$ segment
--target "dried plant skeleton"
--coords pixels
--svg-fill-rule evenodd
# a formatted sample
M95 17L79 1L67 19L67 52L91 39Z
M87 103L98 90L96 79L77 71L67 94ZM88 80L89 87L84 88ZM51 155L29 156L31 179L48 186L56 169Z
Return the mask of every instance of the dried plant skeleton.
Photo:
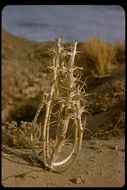
M85 114L86 110L86 102L85 95L86 97L85 87L85 83L81 81L80 76L80 71L82 68L75 66L74 63L75 57L77 53L77 41L75 41L71 48L65 49L60 38L57 41L55 49L52 50L52 58L49 67L50 72L52 77L51 81L51 85L49 91L43 93L42 99L39 105L36 113L32 123L30 124L31 128L30 133L30 144L33 154L38 160L42 162L45 167L52 170L56 172L60 172L65 170L71 166L71 165L77 157L80 151L82 142L83 133L85 126L86 122L86 118Z
M37 151L34 147L34 137L35 139L37 134L31 133L31 141L32 149L34 154L39 160L43 162L44 165L54 171L57 171L58 167L61 169L63 167L68 168L71 164L69 161L73 162L81 148L82 139L84 128L85 123L82 118L82 115L85 110L85 101L84 97L85 93L85 89L81 87L86 85L80 81L79 68L74 65L75 56L76 56L77 43L76 40L71 50L71 52L64 49L63 45L61 43L61 39L58 39L56 49L53 50L53 58L50 66L49 67L52 73L52 83L50 91L46 99L43 99L41 104L40 104L34 119L33 124L33 129L37 122L38 117L40 113L43 108L45 109L45 119L40 131L40 133L42 144L42 149L41 153ZM67 146L70 142L71 146L71 149L66 157L62 161L59 157L61 158L62 150L65 154ZM80 103L83 99L82 104ZM73 158L73 154L75 155ZM67 163L69 163L67 167ZM85 115L84 118L85 121Z

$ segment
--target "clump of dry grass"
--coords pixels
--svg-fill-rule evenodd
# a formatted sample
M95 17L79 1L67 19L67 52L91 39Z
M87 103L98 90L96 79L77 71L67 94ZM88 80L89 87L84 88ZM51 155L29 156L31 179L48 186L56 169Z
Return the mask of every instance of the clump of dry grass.
M122 64L125 63L125 44L124 44L121 42L117 42L114 44L115 58L114 63L118 64Z
M87 41L79 46L79 50L81 51L81 59L87 72L86 74L89 75L103 75L111 72L114 67L113 62L115 56L115 52L113 47L112 45L101 40L95 39L91 39Z

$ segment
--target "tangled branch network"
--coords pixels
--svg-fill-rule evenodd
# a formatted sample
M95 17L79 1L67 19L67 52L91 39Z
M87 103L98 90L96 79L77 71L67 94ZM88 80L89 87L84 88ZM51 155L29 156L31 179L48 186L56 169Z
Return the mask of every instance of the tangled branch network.
M64 48L60 38L58 38L55 48L51 51L52 57L48 68L49 68L51 75L51 85L48 91L43 92L41 101L38 107L37 111L33 120L30 125L31 130L29 136L31 151L37 160L41 161L45 167L55 172L60 172L64 171L70 167L79 154L81 147L82 142L83 134L86 124L86 118L85 114L86 110L86 93L85 89L86 85L81 79L81 73L80 71L82 68L75 66L75 57L77 53L77 41L69 48Z

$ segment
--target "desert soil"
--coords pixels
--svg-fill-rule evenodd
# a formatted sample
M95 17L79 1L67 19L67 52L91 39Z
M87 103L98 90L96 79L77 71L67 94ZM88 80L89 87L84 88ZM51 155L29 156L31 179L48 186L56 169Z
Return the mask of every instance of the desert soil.
M102 138L101 139L97 138L87 140L83 140L82 149L79 156L71 168L64 172L59 174L48 171L43 168L33 166L31 163L25 160L21 156L20 158L13 155L7 154L4 152L2 152L2 185L5 187L123 187L125 183L125 140L123 134L122 136Z

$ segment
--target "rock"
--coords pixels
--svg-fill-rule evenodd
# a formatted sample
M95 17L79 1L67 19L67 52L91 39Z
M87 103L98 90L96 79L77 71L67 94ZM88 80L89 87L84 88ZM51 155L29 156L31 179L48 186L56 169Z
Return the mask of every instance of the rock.
M92 158L91 161L94 162L95 162L95 159Z
M96 144L95 141L91 140L89 143L89 144L94 145Z
M101 149L97 146L92 146L94 145L87 147L93 150L97 150L97 151Z
M84 176L80 175L78 176L70 181L72 181L72 182L76 184L80 184L85 182Z
M119 146L117 144L115 147L116 152L117 151L119 150Z

